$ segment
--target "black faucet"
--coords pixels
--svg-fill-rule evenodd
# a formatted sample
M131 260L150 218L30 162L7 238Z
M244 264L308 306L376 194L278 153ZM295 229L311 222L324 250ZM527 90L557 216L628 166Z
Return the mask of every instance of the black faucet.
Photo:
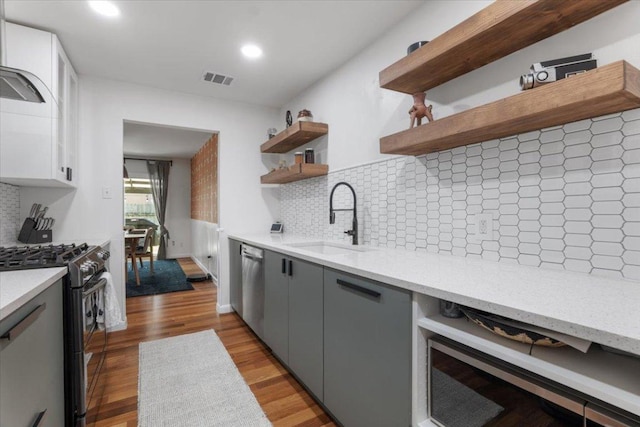
M358 230L356 200L356 195L355 191L351 185L345 182L338 182L332 189L330 195L330 224L335 224L335 211L353 211L352 230L345 231L344 233L348 235L352 236L352 245L358 245ZM348 187L351 191L353 195L353 209L333 209L333 196L336 189L339 185L344 185Z

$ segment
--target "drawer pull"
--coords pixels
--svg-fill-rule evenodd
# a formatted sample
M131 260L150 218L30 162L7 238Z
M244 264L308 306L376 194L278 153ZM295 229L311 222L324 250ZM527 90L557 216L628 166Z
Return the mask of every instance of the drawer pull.
M13 340L16 338L33 323L34 323L39 316L46 308L46 302L37 307L32 311L23 319L4 334L5 335L0 336L0 339L5 339L9 341Z
M288 275L291 276L293 275L293 265L292 260L289 260L289 268Z
M376 298L380 298L381 294L381 293L358 285L341 280L342 279L337 279L337 283L340 285L360 293Z
M46 418L46 414L47 410L46 408L45 410L39 413L32 427L40 427L44 425L44 422Z
M282 258L282 274L286 274L286 259L284 258Z

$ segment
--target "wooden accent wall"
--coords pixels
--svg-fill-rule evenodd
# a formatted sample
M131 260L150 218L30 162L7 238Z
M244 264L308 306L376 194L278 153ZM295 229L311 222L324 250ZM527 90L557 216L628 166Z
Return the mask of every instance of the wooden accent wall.
M218 135L214 134L196 154L191 160L191 218L212 223L218 223Z

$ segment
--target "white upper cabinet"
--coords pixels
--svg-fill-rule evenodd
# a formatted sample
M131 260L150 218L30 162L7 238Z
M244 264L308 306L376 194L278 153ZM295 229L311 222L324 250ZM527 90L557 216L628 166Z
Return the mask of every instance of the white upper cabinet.
M40 81L34 83L44 99L44 103L36 103L0 98L1 123L0 130L0 181L15 185L34 186L75 187L77 180L75 169L76 164L78 78L58 39L54 34L6 22L6 66L27 71L36 76Z

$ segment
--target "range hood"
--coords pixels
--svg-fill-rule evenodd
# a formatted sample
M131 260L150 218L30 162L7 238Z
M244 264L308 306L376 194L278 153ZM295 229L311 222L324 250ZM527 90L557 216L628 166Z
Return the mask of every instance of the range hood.
M39 103L46 102L32 81L39 78L28 72L7 67L0 66L0 98L6 98L15 100Z

